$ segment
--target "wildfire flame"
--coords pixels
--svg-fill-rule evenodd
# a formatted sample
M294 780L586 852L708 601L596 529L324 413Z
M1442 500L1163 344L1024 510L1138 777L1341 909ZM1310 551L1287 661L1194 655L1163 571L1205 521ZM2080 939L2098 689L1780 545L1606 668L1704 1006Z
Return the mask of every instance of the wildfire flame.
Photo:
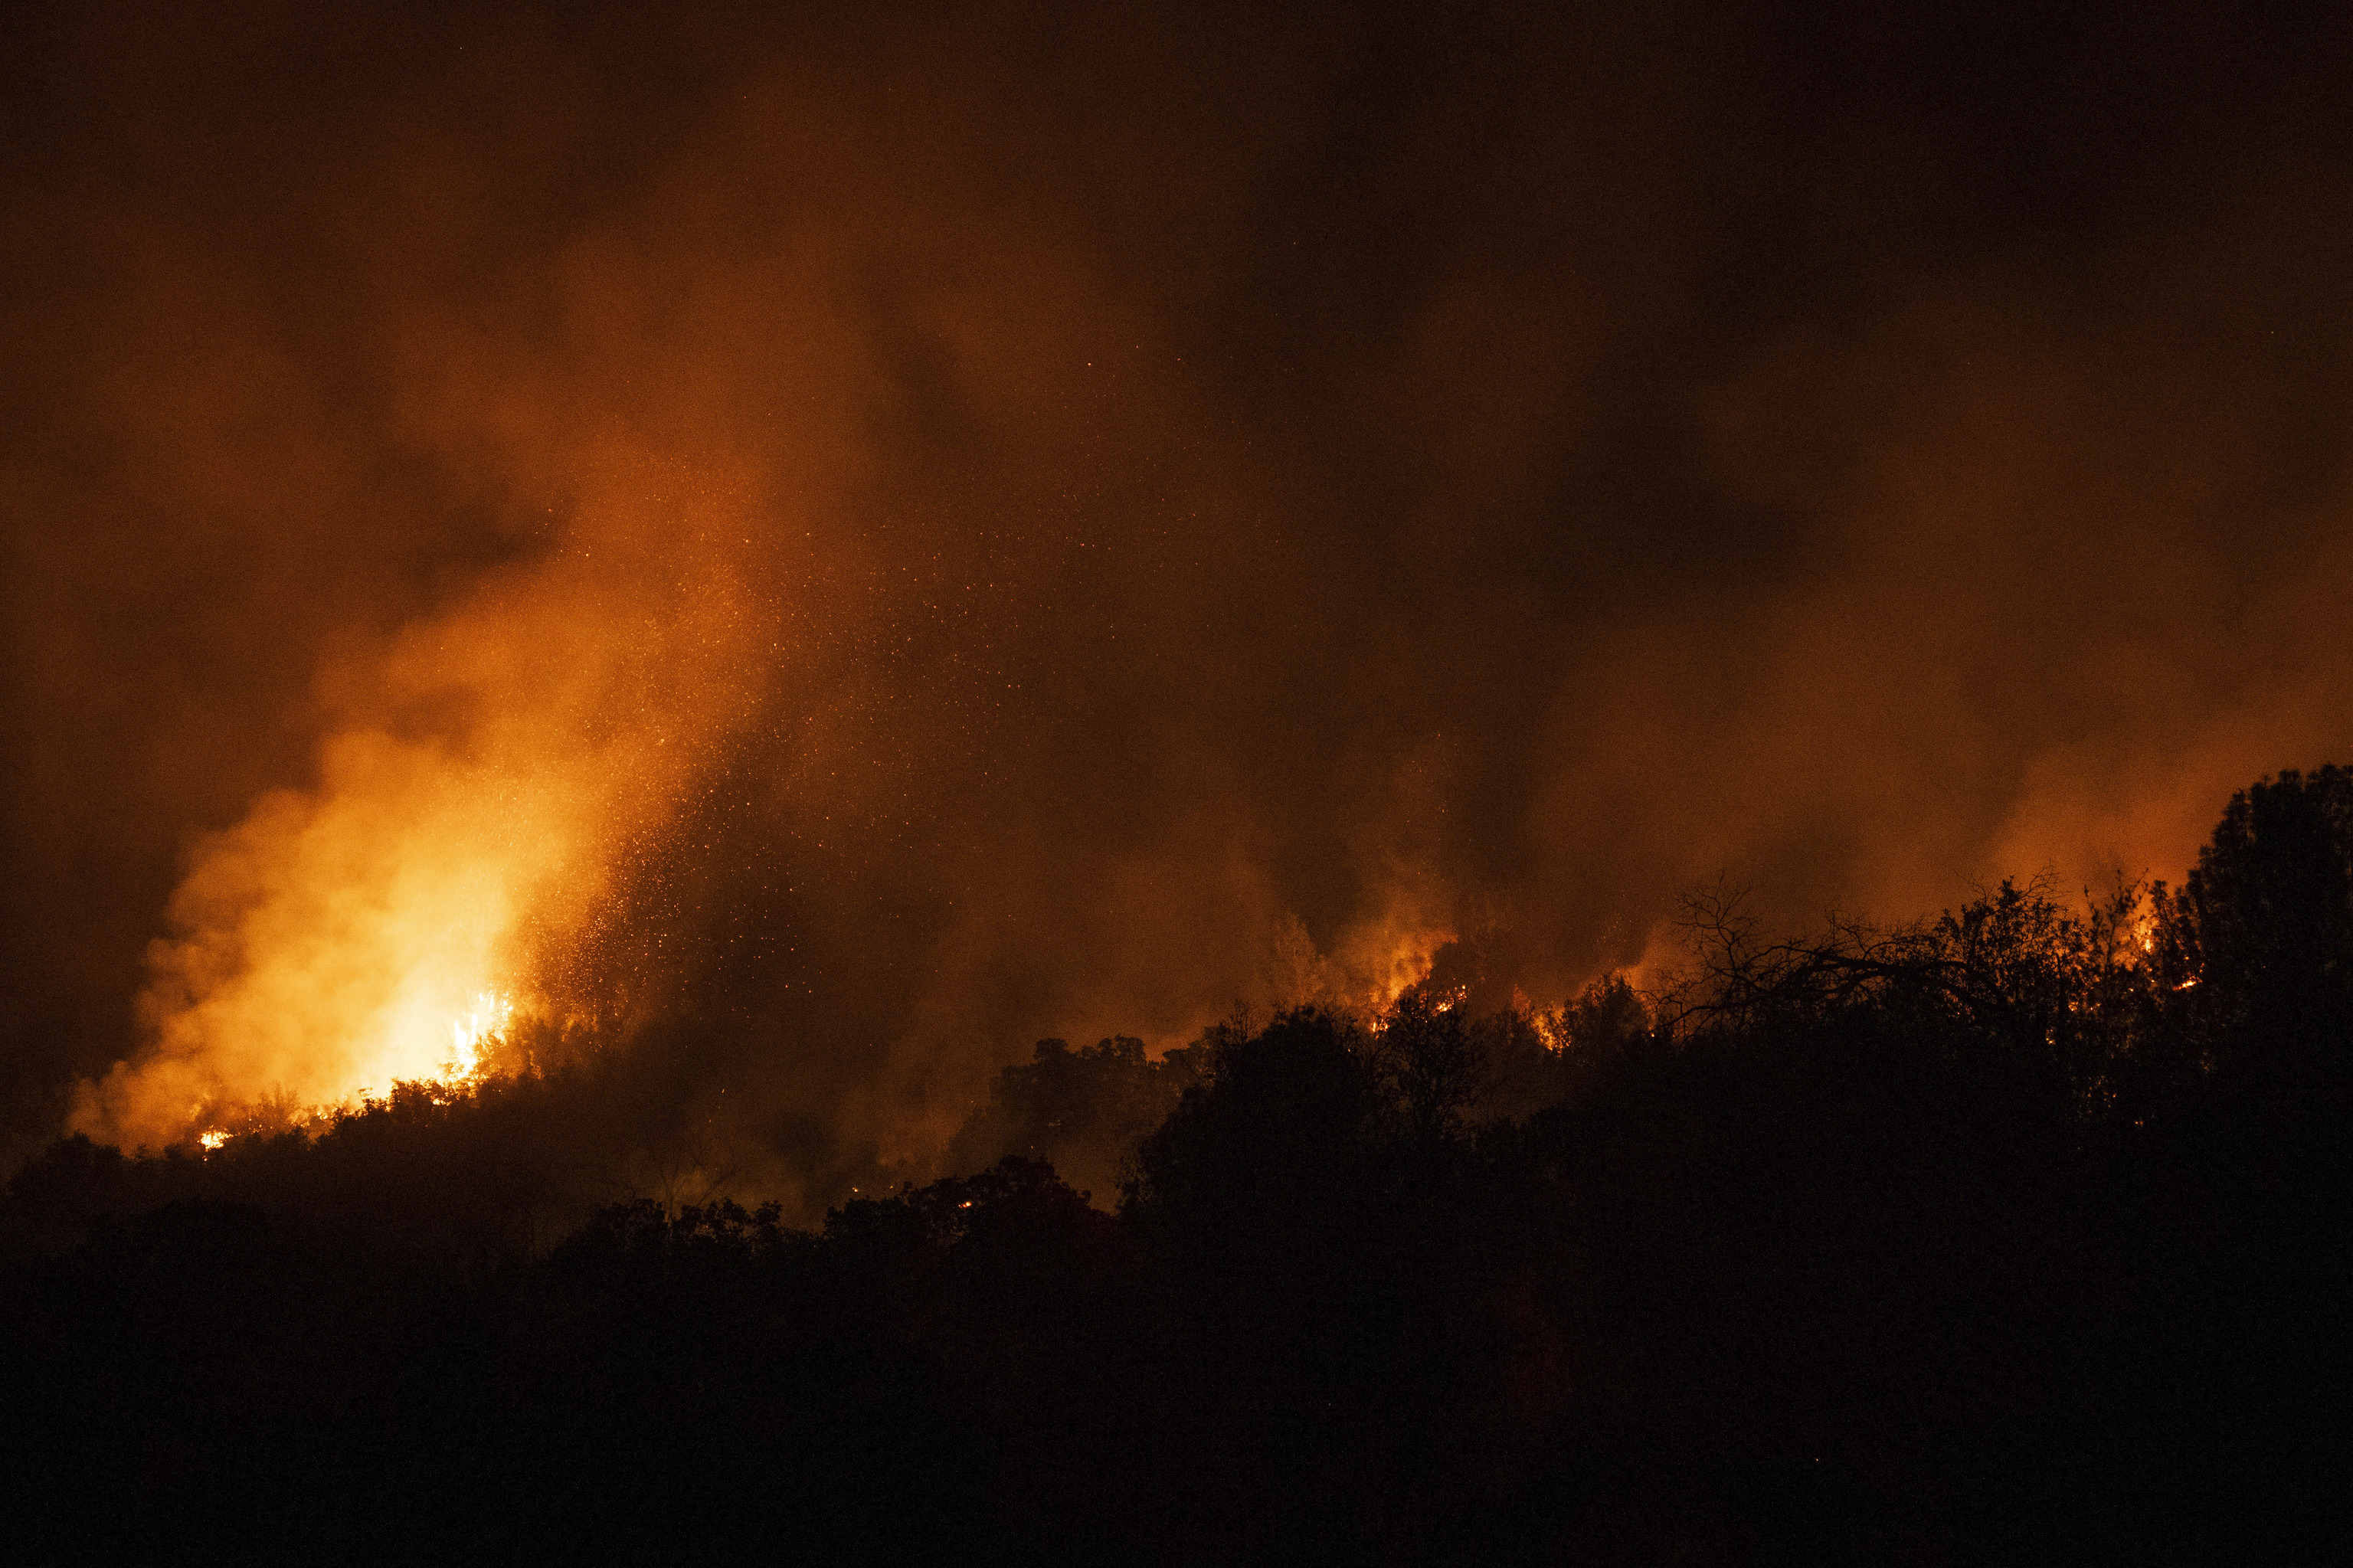
M478 1077L481 1071L480 1051L485 1043L505 1032L515 1012L512 1000L497 991L479 991L470 1011L451 1021L453 1043L451 1058L445 1064L442 1076L445 1081L464 1081Z
M1451 928L1432 926L1383 933L1377 938L1360 940L1353 956L1356 972L1364 978L1360 1004L1376 1012L1391 1010L1403 994L1430 977L1438 950L1457 939ZM1439 1010L1448 1010L1454 1004L1451 994Z
M1452 927L1418 916L1414 910L1392 910L1381 917L1340 931L1329 954L1320 951L1295 916L1288 917L1276 933L1277 961L1272 999L1278 1006L1310 1002L1376 1018L1392 1010L1399 997L1429 978L1440 950L1458 938Z
M186 1136L189 1104L238 1104L279 1097L328 1107L396 1082L461 1083L481 1073L485 1041L510 1027L520 994L539 1001L549 957L595 919L623 855L670 818L713 746L751 712L765 674L733 565L684 523L735 503L708 474L689 502L647 501L680 478L673 465L617 447L596 452L560 549L321 677L337 701L336 725L321 744L315 786L259 796L243 821L201 842L166 914L173 934L153 945L141 1010L147 1047L79 1091L72 1126L107 1142L167 1141Z

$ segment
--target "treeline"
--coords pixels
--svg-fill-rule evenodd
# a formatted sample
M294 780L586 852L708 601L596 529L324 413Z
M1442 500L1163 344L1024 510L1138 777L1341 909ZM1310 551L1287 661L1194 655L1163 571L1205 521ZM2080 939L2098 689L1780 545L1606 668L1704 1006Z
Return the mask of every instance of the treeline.
M239 1157L288 1162L278 1186L217 1187L228 1162L58 1146L9 1188L5 1463L37 1561L195 1550L411 1560L520 1554L611 1560L756 1551L874 1560L1697 1563L2283 1562L2341 1556L2346 1389L2337 1356L2353 1287L2353 772L2269 780L2235 798L2187 885L2069 909L2043 887L2007 885L1936 922L1767 940L1720 903L1694 905L1694 972L1666 995L1606 981L1560 1011L1472 1017L1453 996L1417 991L1373 1022L1302 1009L1149 1062L1136 1041L1045 1044L1000 1078L955 1151L986 1170L836 1204L818 1228L729 1204L607 1204L557 1240L450 1224L499 1171L500 1125L564 1088L556 1073L445 1104L423 1094ZM391 1187L366 1139L406 1139L416 1167Z

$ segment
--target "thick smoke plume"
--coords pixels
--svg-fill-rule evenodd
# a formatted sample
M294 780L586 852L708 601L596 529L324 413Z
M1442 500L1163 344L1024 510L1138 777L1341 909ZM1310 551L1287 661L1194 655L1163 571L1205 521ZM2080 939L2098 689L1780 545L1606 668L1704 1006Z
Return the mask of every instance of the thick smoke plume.
M1546 1001L1651 953L1676 890L1728 874L1773 917L1931 909L2004 874L2179 876L2232 788L2343 754L2353 680L2347 484L2348 165L2327 39L2116 5L2052 25L1978 8L1914 22L1873 7L1597 8L844 8L391 13L353 24L276 8L125 6L22 23L7 91L8 1038L12 1137L173 1138L213 1098L332 1098L438 1067L455 1018L488 991L547 1018L615 1018L693 1065L661 1114L717 1128L755 1163L914 1160L954 1130L989 1072L1043 1034L1180 1041L1240 1003L1380 996L1430 971Z

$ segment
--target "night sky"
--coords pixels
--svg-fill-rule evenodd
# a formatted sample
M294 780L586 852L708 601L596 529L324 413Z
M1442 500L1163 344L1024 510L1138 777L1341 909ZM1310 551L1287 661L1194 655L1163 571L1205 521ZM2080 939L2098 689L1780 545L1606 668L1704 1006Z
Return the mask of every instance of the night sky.
M1045 1034L1179 1044L1240 1004L1376 998L1422 974L1555 1004L1599 972L1664 962L1677 894L1729 879L1767 921L1929 915L2005 876L2179 878L2234 788L2350 753L2353 411L2353 13L2338 6L2091 5L375 7L203 4L16 7L0 35L5 845L0 1008L11 1160L64 1128L160 1139L205 1095L337 1097L400 1067L383 1042L486 988L548 1015L702 1022L693 1077L754 1139L781 1114L916 1152L951 1132L987 1075Z

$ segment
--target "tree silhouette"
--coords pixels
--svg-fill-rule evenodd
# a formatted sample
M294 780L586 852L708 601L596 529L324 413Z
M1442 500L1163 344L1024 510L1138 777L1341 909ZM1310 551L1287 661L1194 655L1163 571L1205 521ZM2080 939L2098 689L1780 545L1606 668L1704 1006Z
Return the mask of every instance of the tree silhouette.
M1307 1204L1354 1177L1387 1099L1371 1044L1358 1027L1318 1008L1301 1008L1280 1015L1256 1035L1224 1034L1215 1043L1207 1084L1187 1090L1166 1121L1142 1143L1125 1194L1127 1206L1189 1222L1239 1224Z
M947 1150L946 1162L953 1171L980 1171L1008 1155L1045 1162L1068 1174L1072 1185L1108 1199L1117 1189L1124 1165L1140 1141L1166 1117L1194 1075L1189 1054L1176 1052L1166 1062L1147 1062L1142 1040L1120 1035L1074 1052L1060 1038L1039 1041L1030 1063L1007 1066L995 1078L988 1100L968 1118Z
M1488 1085L1490 1074L1459 994L1438 996L1423 986L1404 991L1384 1022L1377 1037L1379 1061L1394 1086L1412 1141L1425 1149L1436 1149L1454 1140L1462 1133L1465 1116Z
M2176 1009L2208 1065L2244 1092L2259 1095L2284 1111L2298 1104L2335 1120L2353 1109L2348 1092L2348 1050L2353 1039L2353 770L2328 765L2306 779L2293 769L2234 795L2161 930L2173 972Z

